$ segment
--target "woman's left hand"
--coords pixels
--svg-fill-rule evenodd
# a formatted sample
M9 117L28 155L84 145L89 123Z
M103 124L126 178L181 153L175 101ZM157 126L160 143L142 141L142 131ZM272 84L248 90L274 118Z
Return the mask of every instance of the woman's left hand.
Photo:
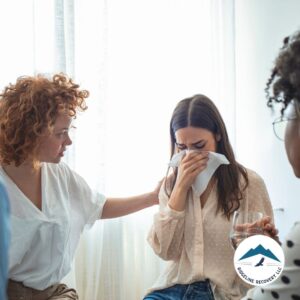
M235 226L235 230L243 232L244 231L249 233L256 234L259 227L259 234L262 234L268 236L272 238L281 245L281 243L278 236L278 231L275 227L270 216L266 216L261 219L261 220L250 223L240 224Z
M281 243L278 236L278 231L275 227L275 226L272 222L272 221L271 217L267 216L265 217L263 217L261 221L261 227L263 230L263 234L272 238L276 241L281 245Z

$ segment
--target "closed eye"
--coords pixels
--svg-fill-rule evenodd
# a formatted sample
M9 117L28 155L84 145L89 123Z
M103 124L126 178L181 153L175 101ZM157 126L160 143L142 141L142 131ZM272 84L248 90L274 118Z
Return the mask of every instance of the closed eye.
M206 143L207 142L203 143L199 143L192 146L196 149L201 149L205 147Z
M190 149L199 149L197 150L204 148L207 142L202 140L198 142L192 144L190 148L189 146ZM180 150L184 150L188 148L188 147L184 144L176 143L176 145L179 151Z
M185 150L187 148L186 145L182 144L180 144L176 143L176 145L179 151L180 150Z

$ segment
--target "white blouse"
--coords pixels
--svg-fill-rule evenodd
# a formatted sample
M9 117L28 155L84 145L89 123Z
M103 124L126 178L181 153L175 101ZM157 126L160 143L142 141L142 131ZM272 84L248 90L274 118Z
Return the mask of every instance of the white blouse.
M26 286L41 290L59 282L69 271L80 236L85 226L90 226L101 217L102 211L105 201L105 197L98 193L93 192L84 180L64 163L55 164L43 163L41 176L42 180L42 209L40 210L30 201L4 171L0 166L0 176L6 187L10 201L11 211L11 243L9 253L9 279L21 282Z
M148 240L155 253L163 259L168 261L167 267L154 284L148 291L149 292L166 288L178 284L188 284L207 279L211 281L215 299L230 300L239 300L249 287L244 284L235 271L233 263L234 251L230 244L229 235L232 216L229 221L222 213L216 214L217 204L217 189L215 184L203 208L201 206L200 197L192 193L189 193L189 198L186 202L186 206L185 211L179 212L172 210L168 205L169 198L164 191L163 185L159 193L160 206L159 212L154 217L154 222L149 234ZM249 184L245 192L245 198L241 203L240 210L259 211L266 215L273 217L272 209L268 194L264 183L260 176L253 171L247 170L249 180Z

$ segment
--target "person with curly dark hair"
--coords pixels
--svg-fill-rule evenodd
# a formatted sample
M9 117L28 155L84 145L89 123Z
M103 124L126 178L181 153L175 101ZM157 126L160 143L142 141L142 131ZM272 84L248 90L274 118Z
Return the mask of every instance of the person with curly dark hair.
M79 299L76 291L59 282L69 272L80 235L85 227L93 225L95 220L123 216L153 205L158 203L158 187L152 192L128 198L105 198L102 194L94 192L87 184L83 178L73 171L61 160L68 146L72 144L69 134L72 125L72 121L76 116L78 111L83 111L87 109L85 101L89 95L88 91L79 89L79 85L63 74L57 74L51 79L41 75L30 77L21 77L15 83L6 87L0 96L0 178L5 184L9 197L11 209L11 243L9 253L9 268L8 299L38 300L49 299Z
M280 105L281 116L273 123L275 133L277 137L285 142L286 153L293 170L296 177L300 178L300 30L291 36L284 39L284 44L277 57L270 78L267 83L266 90L268 102L268 106L272 108L275 106ZM250 290L244 299L249 300L253 299L258 300L281 299L288 300L300 300L300 221L295 223L286 237L283 247L285 258L285 266L283 272L277 280L270 284L264 287L258 287Z
M154 216L153 225L149 233L148 240L155 253L161 258L169 262L154 284L149 290L143 300L180 300L184 299L227 300L239 300L246 292L249 287L243 283L235 271L233 262L234 250L230 244L229 237L233 214L237 210L262 212L264 216L260 221L259 227L262 233L277 239L277 231L271 221L273 215L272 208L266 187L261 177L255 172L246 168L237 162L230 142L225 124L220 113L214 103L206 96L199 94L180 101L175 108L170 121L171 161L169 170L173 171L165 180L159 194L160 206L159 212Z

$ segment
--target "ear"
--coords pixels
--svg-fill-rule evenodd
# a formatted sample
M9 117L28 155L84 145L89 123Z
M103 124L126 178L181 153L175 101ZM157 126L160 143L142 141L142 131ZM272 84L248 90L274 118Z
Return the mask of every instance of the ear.
M215 134L215 138L218 143L221 139L221 136L218 132L218 134Z

